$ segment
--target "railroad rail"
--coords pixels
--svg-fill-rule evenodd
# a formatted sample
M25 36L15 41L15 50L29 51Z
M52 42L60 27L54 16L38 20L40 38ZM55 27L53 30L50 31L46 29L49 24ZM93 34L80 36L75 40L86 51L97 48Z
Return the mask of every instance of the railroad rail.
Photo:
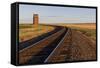
M71 37L72 32L71 34L71 29L68 29L68 30L63 38L59 43L57 46L48 57L44 62L45 63L50 63L55 62L53 63L58 62L64 62L70 60L70 48L72 40L72 35Z
M27 47L19 51L19 64L36 64L51 63L64 62L84 60L95 60L96 58L96 44L91 41L92 40L88 38L88 37L81 33L72 29L64 27L61 28L48 36L49 37L46 37L38 42L35 43L30 45Z
M62 29L53 34L48 37L47 37L44 39L40 41L35 44L31 45L29 47L22 49L24 50L19 51L19 64L32 63L43 63L44 61L53 50L62 38L66 32L67 30L67 28L62 28Z
M26 48L35 43L42 40L43 39L53 34L62 29L62 27L58 26L53 26L55 29L47 33L45 33L37 37L24 41L19 43L19 51L21 51L25 48Z

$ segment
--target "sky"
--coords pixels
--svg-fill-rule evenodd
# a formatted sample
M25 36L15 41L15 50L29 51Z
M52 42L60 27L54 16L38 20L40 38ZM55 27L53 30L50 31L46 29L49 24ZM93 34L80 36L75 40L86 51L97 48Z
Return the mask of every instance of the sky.
M32 23L33 21L33 14L38 14L39 16L39 23L46 23L44 24L48 23L46 24L50 23L48 24L63 23L95 23L96 21L96 9L90 8L83 8L69 7L63 7L51 6L47 6L33 5L28 5L20 4L19 7L19 23Z

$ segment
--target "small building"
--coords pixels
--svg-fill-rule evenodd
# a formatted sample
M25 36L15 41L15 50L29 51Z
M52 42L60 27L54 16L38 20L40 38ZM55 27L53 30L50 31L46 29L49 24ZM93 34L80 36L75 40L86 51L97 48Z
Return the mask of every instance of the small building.
M33 14L33 25L38 25L39 21L39 17L38 14Z

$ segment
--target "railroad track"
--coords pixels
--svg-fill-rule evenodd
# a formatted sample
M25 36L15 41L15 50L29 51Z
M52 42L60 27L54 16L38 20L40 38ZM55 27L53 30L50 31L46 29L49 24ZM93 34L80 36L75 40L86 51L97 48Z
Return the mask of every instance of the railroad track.
M90 39L86 36L79 32L71 29L69 28L67 32L63 38L59 43L57 46L48 57L49 58L45 59L44 63L52 63L63 62L78 61L94 60L96 60L96 47L95 43L92 42L91 39Z
M24 41L19 43L19 51L23 50L24 48L28 47L33 44L39 41L40 41L46 37L47 37L62 29L62 27L56 26L55 27L53 26L55 29L54 30L47 33L41 35L37 37Z
M35 63L33 64L38 63L44 63L45 60L50 54L61 40L64 36L67 31L67 28L63 28L65 27L59 29L62 29L58 31L48 37L47 37L44 39L40 41L35 44L31 45L30 46L19 51L19 64L24 64Z
M71 52L70 54L71 49L70 51L71 47L72 43L71 45L72 41L72 36L71 29L68 29L68 30L63 38L59 43L57 46L48 57L49 58L45 59L44 63L51 63L55 62L53 63L58 62L62 62L69 61L70 60L70 56Z
M95 60L96 58L96 50L95 43L94 43L88 38L82 34L76 31L69 28L61 27L63 28L61 28L53 33L54 34L51 34L38 42L30 45L23 49L19 51L19 64L36 64L51 63L64 62L84 60Z

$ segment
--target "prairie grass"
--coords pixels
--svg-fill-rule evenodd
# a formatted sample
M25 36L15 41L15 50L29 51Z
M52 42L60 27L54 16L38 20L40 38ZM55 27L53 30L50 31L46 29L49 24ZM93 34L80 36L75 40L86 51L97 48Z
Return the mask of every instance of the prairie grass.
M51 31L55 28L51 26L41 25L34 26L33 24L19 24L19 42L20 42L33 38L41 35L42 34L43 34Z
M96 40L96 24L94 23L84 23L80 24L81 23L77 24L59 24L59 25L71 28L72 29L79 31L83 34L84 34L94 40Z
M96 30L94 29L85 29L81 28L71 27L73 29L79 31L83 34L84 34L94 40L96 40Z

